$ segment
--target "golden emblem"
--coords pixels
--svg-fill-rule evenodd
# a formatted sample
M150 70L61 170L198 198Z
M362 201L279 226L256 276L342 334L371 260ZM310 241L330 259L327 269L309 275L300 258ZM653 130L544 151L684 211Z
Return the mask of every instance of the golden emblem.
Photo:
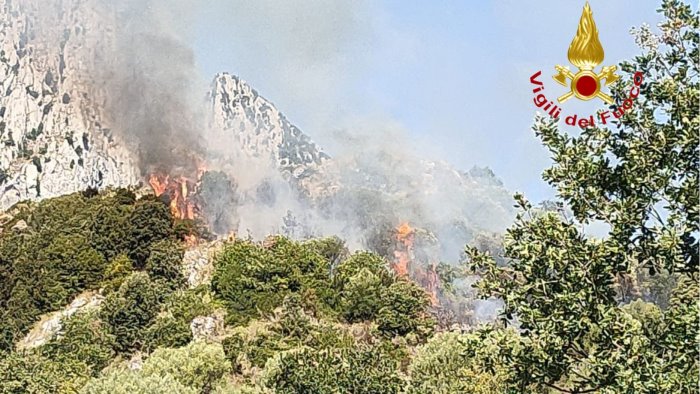
M595 73L594 68L601 64L604 58L604 51L598 37L598 31L588 2L585 3L576 34L568 49L568 60L580 70L576 73L572 73L567 66L556 65L555 69L559 73L552 78L563 86L568 86L571 90L557 99L561 104L573 96L586 101L597 97L610 104L614 103L612 97L600 91L601 87L601 81L605 80L604 86L607 86L617 81L620 77L614 73L618 69L616 65L602 67L601 73Z

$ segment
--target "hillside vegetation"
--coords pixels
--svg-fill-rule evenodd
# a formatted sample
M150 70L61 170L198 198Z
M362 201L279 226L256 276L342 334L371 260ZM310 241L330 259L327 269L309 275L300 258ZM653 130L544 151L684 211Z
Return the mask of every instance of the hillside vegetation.
M698 286L700 215L698 164L700 159L700 82L698 13L679 1L664 0L659 36L645 26L635 31L642 54L621 64L621 80L612 90L619 106L632 85L635 72L645 76L637 103L611 128L590 128L568 135L554 120L538 117L533 128L554 161L543 177L557 190L559 202L534 206L522 194L515 197L520 213L497 249L467 246L463 264L452 264L449 277L479 276L475 286L483 298L498 298L504 303L498 321L463 331L440 328L431 312L429 295L410 279L396 276L383 256L367 251L349 252L338 238L291 240L276 235L259 242L242 239L219 241L211 258L211 280L191 284L184 276L185 237L194 233L207 238L196 223L174 219L165 203L149 195L138 199L130 190L87 191L43 201L17 204L0 219L0 393L431 393L697 393L700 370ZM22 340L35 326L50 321L46 313L64 309L74 298L89 294L96 302L62 318L57 334L33 343ZM605 238L592 237L584 229L593 222L610 228Z

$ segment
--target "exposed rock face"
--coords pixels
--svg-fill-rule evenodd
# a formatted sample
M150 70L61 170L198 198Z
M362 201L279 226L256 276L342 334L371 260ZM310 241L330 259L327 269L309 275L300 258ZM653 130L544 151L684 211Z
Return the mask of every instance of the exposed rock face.
M512 217L510 194L488 170L459 172L443 162L423 161L404 157L400 162L384 156L382 151L359 152L355 157L329 157L269 101L238 77L223 73L214 78L206 101L202 103L207 120L201 119L202 127L187 125L202 146L195 150L198 157L169 154L168 169L202 163L210 169L222 169L234 179L245 198L233 199L238 206L222 211L239 211L241 231L256 226L265 232L274 231L285 216L299 218L300 226L308 224L344 236L371 228L385 216L384 224L404 220L434 230L439 237L457 232L463 235L454 240L455 248L476 231L483 229L494 231L503 229ZM129 114L140 109L127 106L127 112L109 112L115 98L121 93L108 90L93 61L116 55L107 50L118 32L110 14L102 9L105 4L94 0L26 0L19 2L0 0L0 174L0 209L5 209L21 200L46 198L82 190L88 187L127 186L142 183L150 165L138 162L145 157L157 162L162 152L149 152L149 144L140 145L129 139L137 130L126 132ZM169 140L168 127L154 127L142 132L151 135L160 135ZM157 113L172 109L165 104L149 108ZM157 98L167 98L173 91L158 92L154 87ZM154 146L150 148L170 151L173 146ZM53 26L56 31L45 31L47 26ZM135 81L148 81L147 75Z
M214 269L213 262L216 255L223 247L223 242L219 241L208 243L204 243L188 249L183 256L183 276L187 279L187 283L190 288L194 288L201 285L206 285L210 284Z
M258 94L258 92L238 77L227 73L221 73L215 77L208 95L210 100L213 130L227 136L233 136L235 145L250 158L269 160L281 173L283 177L299 187L302 192L312 197L332 191L334 182L325 178L321 170L330 158L306 135L286 118L270 101Z
M191 332L195 341L203 340L206 341L216 341L224 332L224 315L223 311L218 311L208 316L199 316L194 318L190 325Z
M61 329L63 320L79 312L83 312L92 309L98 308L104 299L104 296L94 291L88 291L77 296L67 307L60 311L50 313L44 316L32 329L17 345L17 349L29 349L43 345L53 338Z
M21 200L52 197L92 187L121 186L135 184L138 180L138 173L130 154L112 134L100 108L104 93L89 84L82 62L94 41L99 39L98 19L92 17L90 7L69 7L53 14L57 26L68 26L57 43L46 38L52 33L43 31L36 26L39 19L56 10L45 9L43 2L16 2L8 0L1 2L0 21L0 208L4 209Z

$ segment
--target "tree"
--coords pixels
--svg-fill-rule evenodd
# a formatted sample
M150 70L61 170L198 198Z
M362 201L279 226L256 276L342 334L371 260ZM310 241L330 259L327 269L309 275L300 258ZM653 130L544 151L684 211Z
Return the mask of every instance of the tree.
M398 371L398 363L379 349L375 348L358 347L337 349L329 349L318 351L305 347L279 353L272 361L267 363L263 376L266 386L272 388L277 393L330 393L334 392L353 393L400 393L404 382L402 375Z
M132 212L129 218L130 227L128 236L129 240L129 257L134 261L137 268L142 268L150 254L150 248L151 244L161 240L170 238L174 235L172 227L172 217L169 208L159 200L151 198L143 198L136 203Z
M515 196L521 211L505 236L504 254L510 264L504 267L473 247L467 250L471 270L482 276L477 286L484 297L497 296L504 300L503 324L520 324L520 350L504 355L501 360L515 371L508 381L515 391L552 391L568 393L667 392L691 392L696 386L694 379L698 374L698 237L700 231L698 195L699 116L698 17L689 6L673 0L665 0L660 8L666 20L660 25L663 34L657 38L646 27L638 31L638 42L645 48L643 54L621 65L625 77L613 90L617 105L621 107L636 78L644 78L635 104L611 128L590 127L574 137L562 131L555 122L537 118L533 129L553 155L554 164L543 176L557 191L560 198L572 209L574 219L559 212L537 210L522 196ZM664 271L681 275L668 307L657 325L640 321L637 310L618 306L615 281L619 274L632 275L637 265L649 275ZM602 240L584 235L579 225L602 220L611 230ZM657 312L647 311L643 315L651 318Z
M127 278L118 290L107 295L101 307L99 317L109 325L111 333L116 336L116 344L115 349L120 352L126 352L138 349L143 343L147 326L153 322L158 312L163 295L161 293L163 289L155 284L146 273L133 273Z
M184 254L184 249L179 243L173 240L166 239L155 242L151 246L150 254L146 261L145 269L153 279L161 279L170 285L174 288L181 286L185 283L185 278L182 269L182 261Z

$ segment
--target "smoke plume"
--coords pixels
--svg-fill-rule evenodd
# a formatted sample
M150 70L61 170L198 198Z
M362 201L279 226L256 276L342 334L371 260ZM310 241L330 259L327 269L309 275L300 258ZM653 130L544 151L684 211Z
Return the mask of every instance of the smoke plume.
M336 235L345 238L351 248L369 248L389 256L392 231L403 222L423 231L424 247L417 242L415 255L432 267L439 262L458 262L464 244L483 232L501 232L512 219L510 196L490 170L455 171L445 160L433 160L410 148L406 134L391 122L355 121L350 127L308 131L309 136L320 135L337 147L332 159L321 163L315 174L331 186L312 198L288 175L281 174L269 157L253 157L243 150L237 135L226 134L210 121L205 98L208 77L201 76L190 42L194 15L200 7L219 10L218 17L226 20L236 34L231 36L232 46L255 46L275 64L269 80L282 87L285 95L296 95L311 102L308 109L324 117L324 112L342 105L342 97L336 94L344 82L337 78L338 69L352 60L351 52L372 34L362 27L363 5L350 2L208 2L200 5L193 1L23 0L27 8L37 10L36 34L43 36L47 45L60 45L67 32L66 17L85 25L80 77L89 90L102 92L105 102L100 104L116 135L135 153L143 177L155 171L196 178L202 165L211 172L203 180L202 197L210 203L201 211L217 233L232 231L257 238L281 231L295 238Z

